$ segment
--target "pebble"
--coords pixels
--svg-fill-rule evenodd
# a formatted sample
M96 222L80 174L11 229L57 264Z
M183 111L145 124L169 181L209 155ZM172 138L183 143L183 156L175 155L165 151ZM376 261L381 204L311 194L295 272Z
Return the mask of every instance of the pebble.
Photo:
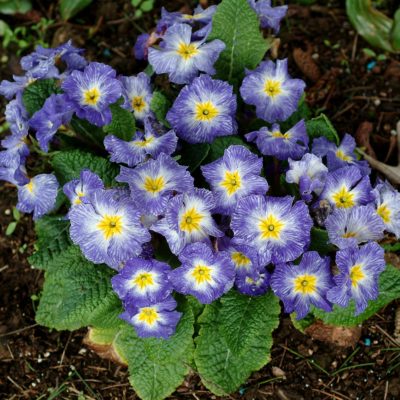
M272 372L273 376L278 377L280 377L286 379L286 375L284 371L280 368L275 366L272 367Z
M87 353L87 349L86 348L82 348L77 352L81 355L83 355Z
M45 352L44 355L45 358L48 358L50 356L50 352Z
M11 210L10 209L6 209L4 212L4 214L8 216L9 215L11 215Z

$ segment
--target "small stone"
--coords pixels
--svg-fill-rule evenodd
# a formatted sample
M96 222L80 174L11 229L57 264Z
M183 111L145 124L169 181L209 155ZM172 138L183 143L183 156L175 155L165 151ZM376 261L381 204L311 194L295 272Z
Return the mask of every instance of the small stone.
M78 353L81 355L83 355L87 353L87 349L85 348L81 348Z
M45 358L48 358L50 356L50 352L45 352L44 355Z
M284 371L280 368L275 366L272 367L272 372L273 376L282 378L286 379L286 375Z
M10 209L6 209L4 212L4 214L8 216L9 215L11 215L11 210Z

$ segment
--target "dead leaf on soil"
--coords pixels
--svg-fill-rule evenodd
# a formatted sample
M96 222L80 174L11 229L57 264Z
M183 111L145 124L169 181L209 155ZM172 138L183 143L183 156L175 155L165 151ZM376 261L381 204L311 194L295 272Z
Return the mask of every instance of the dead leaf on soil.
M305 333L311 336L313 340L319 340L328 343L332 344L339 347L352 347L354 348L360 338L361 334L361 327L341 327L330 325L324 324L321 320L317 320L317 321L307 328L305 329Z
M355 134L355 139L358 145L362 148L364 148L367 154L375 159L377 158L375 152L370 143L370 138L371 134L373 131L373 125L372 123L368 121L363 121L358 127Z
M312 48L309 46L307 46L307 50L305 51L300 48L295 48L293 51L293 57L295 62L298 67L306 77L310 79L311 81L316 82L321 78L321 72L318 66L312 57Z

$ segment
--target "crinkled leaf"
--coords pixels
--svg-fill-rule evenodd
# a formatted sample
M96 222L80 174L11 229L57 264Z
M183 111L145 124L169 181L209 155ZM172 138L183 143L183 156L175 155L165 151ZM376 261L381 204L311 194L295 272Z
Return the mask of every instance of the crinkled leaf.
M71 18L77 14L82 10L91 4L92 0L61 0L60 3L60 13L63 20L67 20Z
M43 289L35 320L42 325L59 330L72 330L91 325L99 327L111 327L118 324L118 316L121 311L121 302L113 291L111 285L111 278L114 273L110 268L104 265L96 265L86 260L77 246L71 246L48 262Z
M217 137L210 145L210 149L205 160L203 164L209 163L218 159L223 156L225 151L229 146L234 145L240 145L248 147L247 143L238 135L232 135L230 136L225 136Z
M170 125L166 119L166 115L171 105L171 103L169 99L162 93L156 90L153 94L150 106L151 111L152 110L156 117L158 121L167 127L170 127Z
M52 261L54 257L58 255L71 246L72 243L69 237L69 221L63 217L57 216L44 216L35 222L35 230L37 237L36 245L38 250L28 259L31 265L39 269L46 269L48 264Z
M371 0L346 0L346 8L347 14L352 24L360 35L369 43L373 46L392 52L395 51L390 40L390 34L393 26L393 22L389 17L372 7Z
M386 268L382 273L379 280L379 295L377 299L373 301L370 301L368 306L364 312L357 316L354 316L355 308L354 302L351 302L349 306L345 308L335 305L333 311L329 313L319 309L314 309L313 313L316 317L322 319L327 324L343 326L354 326L359 324L369 318L393 300L400 298L400 271L391 265L389 263Z
M325 255L335 250L335 246L329 243L329 239L327 231L324 229L313 227L312 226L311 233L311 239L309 251L310 250L318 251L320 254Z
M243 384L253 371L258 370L270 360L270 349L273 342L272 333L279 323L280 306L278 298L271 292L263 296L249 297L232 291L222 297L220 302L215 302L207 306L199 319L200 327L199 335L196 339L195 362L199 373L205 386L218 395L223 395L235 391Z
M110 107L112 114L112 119L111 123L103 128L106 133L114 135L118 137L123 140L127 141L131 140L134 135L136 126L135 125L135 119L133 113L123 108L117 104L112 104Z
M77 133L78 137L91 147L93 147L93 144L97 145L98 147L103 148L103 142L106 135L106 132L102 129L92 124L86 120L74 116L71 120L70 125L75 132Z
M210 145L206 143L202 143L198 144L185 144L181 151L181 157L178 161L180 165L188 166L189 172L194 172L203 162L206 158L210 150Z
M306 121L306 125L308 136L312 139L323 136L337 145L339 144L339 138L337 132L328 118L325 114L320 114L319 116L308 121Z
M190 368L189 366L193 356L193 347L194 319L191 307L186 307L183 315L177 326L176 333L167 340L151 338L145 339L138 338L132 326L129 326L120 332L115 342L115 347L117 351L128 363L130 375L130 381L134 389L140 398L144 400L162 400L171 394L183 381Z
M114 179L119 172L118 166L101 157L79 150L72 150L70 151L60 152L54 155L54 156L51 160L52 165L59 182L63 185L73 179L79 178L81 170L87 168L98 175L103 181L106 186L110 186L114 183Z
M400 251L400 241L398 241L394 243L387 243L381 244L385 251L390 252L396 252Z
M223 41L226 46L215 65L217 72L217 78L226 80L233 84L238 85L245 73L245 68L254 69L260 62L268 49L268 43L263 37L260 31L260 23L256 14L246 0L223 0L213 17L212 22L212 31L208 38L208 42L218 38Z
M46 100L51 94L58 93L59 89L55 79L45 79L41 80L37 80L27 86L24 91L22 97L24 105L27 111L31 116L42 108Z

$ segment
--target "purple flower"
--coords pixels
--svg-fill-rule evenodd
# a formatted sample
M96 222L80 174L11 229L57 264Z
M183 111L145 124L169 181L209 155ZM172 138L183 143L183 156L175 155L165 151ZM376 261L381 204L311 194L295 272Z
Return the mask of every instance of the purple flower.
M6 120L10 126L11 133L27 135L28 133L29 125L28 121L29 117L22 100L22 94L17 94L16 99L12 100L7 104L5 112L5 116Z
M229 247L225 250L230 254L231 260L235 268L236 276L238 277L247 276L255 278L259 276L260 266L258 253L256 249L250 246L243 244L236 244L231 242Z
M210 241L209 236L220 237L224 235L218 228L212 217L211 212L215 207L215 202L212 194L209 190L195 188L193 193L179 194L170 200L165 211L165 217L152 226L151 230L159 233L165 237L173 254L178 255L187 244L200 241Z
M300 161L294 161L291 159L288 160L289 164L289 168L286 174L286 181L289 183L296 183L299 187L300 194L303 200L308 201L312 201L312 193L319 195L324 187L327 173L328 171L327 167L322 163L321 158L307 152Z
M234 280L235 272L229 254L223 251L214 254L210 247L204 243L196 243L186 246L179 256L179 260L182 262L182 266L171 271L169 278L175 290L180 293L187 295L193 295L203 304L209 304L231 289Z
M277 263L292 261L301 255L308 244L310 240L310 231L313 224L306 205L303 201L298 201L293 204L293 198L289 196L278 198L270 197L266 197L259 195L251 195L239 200L236 208L232 216L231 227L234 233L234 239L237 243L250 244L258 250L260 257L260 262L265 265L271 261Z
M276 64L271 60L263 62L253 71L247 71L247 75L244 79L240 91L242 97L246 104L256 105L256 113L258 117L271 123L286 120L297 108L298 103L304 91L305 83L299 79L291 79L288 73L287 66L287 59L282 60L277 60Z
M367 176L362 177L360 170L355 166L347 166L334 171L327 174L325 186L320 196L320 199L326 199L334 206L338 208L350 208L359 205L364 205L369 203L374 200L369 177Z
M216 201L216 207L215 212L230 215L236 206L237 201L241 198L253 194L265 194L268 189L268 184L266 180L259 176L262 168L262 159L258 157L243 146L238 146L234 145L226 149L223 157L211 163L201 167L202 173L211 187Z
M26 74L35 79L39 79L58 78L60 73L58 69L55 65L56 59L57 54L56 49L50 49L37 45L35 51L26 56L22 57L20 61L21 67L28 73Z
M149 156L155 158L162 153L170 155L175 151L178 138L173 130L161 134L155 129L150 119L145 119L145 133L138 131L133 139L128 142L111 135L106 136L104 140L104 145L106 149L111 155L110 160L114 162L127 164L128 166L133 167L149 158Z
M28 132L22 132L13 133L1 141L1 145L7 150L0 151L0 166L5 167L10 167L17 166L24 163L26 158L30 154L29 148L27 144L27 136Z
M215 74L214 64L225 47L225 43L217 39L207 43L204 40L191 42L192 28L186 24L177 24L169 27L164 36L160 49L149 48L148 59L154 70L158 74L168 73L170 81L174 83L181 84L190 83L201 71L211 75Z
M249 274L239 275L236 277L235 284L239 292L246 295L253 296L257 296L262 295L266 293L269 287L270 281L270 274L264 268L254 272L253 274Z
M347 166L354 165L359 168L363 176L370 174L370 168L366 160L358 161L354 152L356 145L354 138L348 134L345 134L343 139L339 146L337 146L326 138L322 136L313 140L312 152L318 156L322 157L326 156L328 169L331 171Z
M123 301L136 306L149 306L149 305L162 302L166 297L170 295L172 291L172 287L168 279L168 274L172 268L167 264L153 259L147 260L140 258L133 258L128 260L122 270L112 278L112 285L113 289Z
M122 94L125 100L124 105L125 108L134 112L135 118L138 120L142 120L146 117L152 114L150 107L152 96L152 91L149 76L142 72L135 76L128 77L124 76L118 77L122 84Z
M341 249L356 246L361 243L380 240L383 236L383 232L385 228L383 221L370 204L366 206L356 206L349 209L337 208L333 213L329 215L325 222L325 226L327 230L330 242L334 244Z
M258 15L260 19L261 27L273 29L274 33L276 34L279 32L281 20L285 17L288 7L287 5L275 7L271 7L271 0L248 0L250 5Z
M130 199L125 195L118 199L114 190L97 190L90 195L90 202L83 202L71 208L69 214L69 218L71 223L70 234L71 238L75 244L79 245L86 258L94 263L105 263L115 269L119 269L122 263L133 257L140 255L142 251L142 244L150 241L151 237L147 229L143 227L140 221L141 214L133 205Z
M24 185L18 187L18 198L17 209L25 213L29 213L33 212L33 219L36 220L48 213L54 208L59 186L54 174L40 174L29 180L29 182Z
M162 302L144 307L137 307L133 304L126 304L126 311L119 316L132 325L135 329L138 336L142 338L147 338L151 337L167 339L173 334L175 333L177 323L178 323L182 314L176 311L175 310L177 303L171 296Z
M328 257L321 258L318 253L314 251L303 253L303 257L298 265L291 263L286 264L284 263L277 265L271 279L271 285L273 292L283 301L285 312L289 313L296 312L296 319L302 319L307 315L310 309L310 304L329 312L332 310L331 304L327 301L326 296L327 292L333 285L330 269L330 261Z
M375 198L375 206L377 214L381 217L385 225L387 231L394 234L396 238L400 238L400 193L391 186L389 182L383 182L379 180L374 190Z
M358 248L356 247L349 247L336 253L336 263L339 270L339 274L333 277L336 286L330 289L327 294L328 300L343 307L347 307L349 303L350 299L354 299L356 307L355 315L358 315L364 311L368 305L368 300L375 300L378 296L379 292L378 285L378 279L380 274L385 268L384 252L383 248L376 243L372 242Z
M83 202L89 201L91 194L99 189L104 189L104 185L99 176L87 169L83 169L80 173L80 179L74 179L64 185L63 190L65 194L71 202L72 206L80 204Z
M62 88L74 106L78 117L86 119L93 124L98 126L102 126L110 123L112 118L111 111L109 105L117 101L122 94L122 89L121 84L116 78L116 73L114 69L104 64L92 62L83 71L75 70L66 78L62 84Z
M73 70L81 70L85 68L88 63L82 55L84 53L84 49L77 48L72 45L72 41L70 40L65 43L61 45L54 49L57 63L57 59L61 59L66 65L68 70L72 71Z
M4 96L9 100L15 96L22 93L27 86L31 83L35 81L32 77L28 75L20 76L13 75L14 81L9 81L5 80L1 81L0 86L0 95Z
M29 178L27 178L26 171L25 167L22 162L21 157L15 157L14 162L7 166L0 165L0 180L3 180L17 186L21 186L29 183Z
M208 75L203 75L193 80L192 84L184 87L179 94L172 107L167 114L167 119L175 130L178 136L190 143L211 143L216 137L235 134L237 130L237 124L235 120L236 106L236 98L233 92L233 87L224 81L211 79Z
M69 123L73 114L73 106L65 99L65 95L61 94L52 94L45 102L42 108L33 115L29 122L30 126L36 131L36 137L42 150L46 152L48 151L48 145L60 127Z
M255 142L258 148L263 155L273 156L281 160L286 160L290 158L297 160L301 158L308 149L308 137L304 120L301 120L289 130L285 133L282 133L278 124L273 124L271 131L266 127L262 127L259 131L255 131L247 134L245 136L248 141Z
M193 24L194 23L201 23L205 25L209 24L212 20L212 18L217 9L216 5L203 9L201 5L198 5L195 9L193 15L188 14L184 14L180 12L169 12L162 6L161 13L161 18L157 24L157 30L162 31L171 26L176 24L183 23Z
M138 209L147 214L151 214L160 215L164 213L170 199L177 193L191 192L194 188L194 181L190 174L185 167L178 164L174 159L167 155L162 153L156 160L150 160L138 166L134 169L122 167L120 173L116 179L120 182L125 182L129 184L133 200Z

